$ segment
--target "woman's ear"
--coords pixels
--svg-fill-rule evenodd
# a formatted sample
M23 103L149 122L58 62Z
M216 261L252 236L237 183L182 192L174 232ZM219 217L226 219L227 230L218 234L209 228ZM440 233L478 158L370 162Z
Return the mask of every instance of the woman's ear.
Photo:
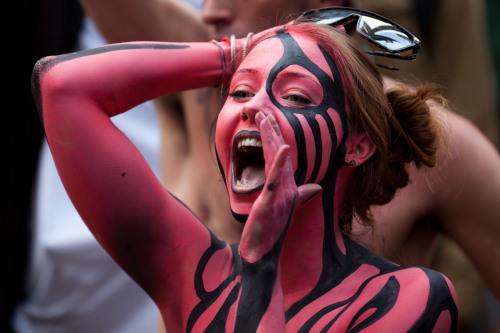
M356 134L349 138L346 143L347 151L345 158L345 163L351 167L355 167L362 164L370 158L374 153L376 149L365 133Z

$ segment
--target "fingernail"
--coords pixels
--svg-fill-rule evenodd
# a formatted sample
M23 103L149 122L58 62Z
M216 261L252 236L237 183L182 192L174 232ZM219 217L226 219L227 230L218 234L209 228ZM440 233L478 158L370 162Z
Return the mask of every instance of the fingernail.
M268 117L272 125L273 123L273 125L277 124L277 122L275 118L272 114L269 114Z
M255 120L259 122L263 120L265 117L261 111L258 111L255 115Z

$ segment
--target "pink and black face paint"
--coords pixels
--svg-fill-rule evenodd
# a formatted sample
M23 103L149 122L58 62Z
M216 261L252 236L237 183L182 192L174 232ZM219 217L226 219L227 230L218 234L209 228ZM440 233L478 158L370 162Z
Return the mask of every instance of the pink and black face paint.
M307 183L318 183L323 186L325 179L321 180L317 179L322 159L322 141L320 129L317 117L321 117L328 126L329 135L332 142L331 162L338 161L344 161L345 151L345 139L348 135L344 92L339 71L330 56L318 45L323 53L333 75L333 78L312 61L307 56L290 34L286 33L281 33L269 38L279 38L284 46L284 55L272 69L267 81L266 88L271 101L285 115L294 131L298 152L298 164L295 173L295 179L297 186ZM297 65L304 68L315 76L323 87L323 99L318 106L292 107L280 104L273 93L272 88L273 83L281 72L292 65ZM298 118L300 116L304 117L312 132L314 139L315 160L313 169L308 179L306 179L308 172L308 161L307 150L313 148L307 147L304 129ZM328 113L329 108L335 110L338 114L341 121L343 136L342 142L338 146L336 131L333 121ZM330 163L328 169L339 166L334 163ZM336 146L339 147L335 153Z
M327 73L309 58L292 36L288 33L282 31L266 39L276 38L280 40L284 48L284 54L271 70L266 83L266 90L270 100L277 109L281 111L288 121L294 133L297 150L297 168L295 172L295 179L297 186L308 183L317 183L333 192L333 187L328 186L331 178L330 173L344 163L346 150L345 145L345 139L348 135L347 126L347 120L344 91L340 74L334 62L328 54L319 46L332 74ZM273 85L278 75L291 66L298 66L303 68L317 79L323 90L323 97L319 105L309 106L292 106L280 104L273 91ZM331 151L323 151L323 144L326 136L331 143ZM248 216L239 214L232 211L234 217L241 222L245 222ZM330 113L335 113L338 119L335 125ZM338 142L337 131L342 131L341 142ZM226 182L221 164L217 155L220 170ZM323 132L328 132L322 136L321 126L323 126ZM329 161L323 161L328 157ZM326 164L328 165L325 173Z

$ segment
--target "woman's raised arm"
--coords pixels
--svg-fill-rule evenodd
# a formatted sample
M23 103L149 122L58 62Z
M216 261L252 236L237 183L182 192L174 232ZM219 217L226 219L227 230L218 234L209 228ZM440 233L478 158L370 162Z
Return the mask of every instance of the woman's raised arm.
M85 222L101 244L120 265L149 293L158 297L157 287L179 286L186 275L194 276L196 265L179 269L181 262L198 259L210 245L211 239L209 232L186 207L166 191L133 144L110 122L110 117L123 112L138 104L158 96L179 91L217 84L224 73L224 58L220 54L229 54L229 47L222 42L219 47L211 43L176 44L160 43L126 43L107 46L61 56L44 58L37 63L33 75L33 91L54 159L64 185L72 201ZM170 293L161 293L163 297L175 297L186 290L172 288ZM193 284L183 284L191 288Z

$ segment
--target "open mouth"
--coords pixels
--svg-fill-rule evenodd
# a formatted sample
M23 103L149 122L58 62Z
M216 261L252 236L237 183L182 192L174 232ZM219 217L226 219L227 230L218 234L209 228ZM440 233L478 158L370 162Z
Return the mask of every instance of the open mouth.
M232 161L232 188L233 192L243 194L250 194L262 188L265 182L265 164L262 147L262 143L260 137L260 133L255 131L240 131L235 137L233 142Z

